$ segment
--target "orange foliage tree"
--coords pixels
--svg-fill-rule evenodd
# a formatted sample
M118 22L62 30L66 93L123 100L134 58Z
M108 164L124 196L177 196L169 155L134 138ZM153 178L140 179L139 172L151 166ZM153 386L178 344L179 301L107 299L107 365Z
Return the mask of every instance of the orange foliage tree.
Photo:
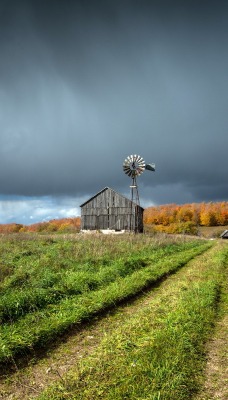
M71 233L78 232L80 229L81 221L80 217L77 217L73 218L68 218L58 219L51 220L47 222L41 222L29 225L28 226L20 224L13 223L9 224L0 224L0 233L7 233L28 232L32 232L36 233L45 232L51 233L52 232L73 232Z
M163 205L155 207L150 207L145 210L144 215L144 223L146 224L168 226L172 224L177 224L190 222L196 225L211 226L223 226L228 224L228 202L220 202L214 203L202 203L196 204L196 203L180 205L173 204Z
M81 221L79 216L74 218L67 218L57 219L51 220L47 222L42 222L30 225L26 227L26 231L31 232L76 232L80 230Z
M8 224L0 224L0 233L16 233L20 231L23 227L23 225L21 224L12 223Z

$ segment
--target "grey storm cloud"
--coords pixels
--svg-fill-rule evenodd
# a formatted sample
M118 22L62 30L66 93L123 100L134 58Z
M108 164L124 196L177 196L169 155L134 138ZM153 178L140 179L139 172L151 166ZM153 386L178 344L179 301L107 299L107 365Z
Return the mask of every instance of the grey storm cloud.
M32 196L84 196L98 191L107 185L125 193L129 185L129 178L122 172L122 163L129 154L140 154L148 162L156 162L156 173L145 172L140 179L141 191L144 198L156 203L226 200L228 194L226 165L228 144L227 128L228 124L228 82L227 78L228 62L228 5L226 1L113 1L50 1L15 1L0 1L0 191L1 195Z

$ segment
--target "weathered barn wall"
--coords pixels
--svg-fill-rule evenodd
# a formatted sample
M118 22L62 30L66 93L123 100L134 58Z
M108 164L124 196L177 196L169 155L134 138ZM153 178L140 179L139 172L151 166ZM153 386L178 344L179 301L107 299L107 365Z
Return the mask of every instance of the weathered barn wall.
M139 231L143 231L143 208L138 206L134 203L133 203L128 199L109 188L106 188L81 205L81 229L90 230L110 229L119 230L134 230L137 226Z

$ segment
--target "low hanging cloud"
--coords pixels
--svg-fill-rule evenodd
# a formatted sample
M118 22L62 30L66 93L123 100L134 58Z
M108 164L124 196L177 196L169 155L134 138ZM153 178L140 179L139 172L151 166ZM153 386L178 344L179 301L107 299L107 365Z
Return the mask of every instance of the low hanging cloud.
M63 197L43 196L36 198L19 196L14 198L6 196L1 196L0 201L0 221L4 221L6 223L13 223L15 222L27 225L34 223L48 221L53 219L66 218L74 218L80 216L80 205L88 198L84 197L80 198Z

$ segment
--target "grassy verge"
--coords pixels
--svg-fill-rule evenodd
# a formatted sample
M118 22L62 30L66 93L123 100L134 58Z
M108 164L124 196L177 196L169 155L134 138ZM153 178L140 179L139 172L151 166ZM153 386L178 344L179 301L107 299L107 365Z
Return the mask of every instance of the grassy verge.
M61 246L52 243L50 248L45 249L44 255L41 251L25 251L14 255L14 272L2 282L0 287L1 291L0 302L0 319L1 323L12 322L25 315L42 309L51 304L58 304L62 299L84 294L105 287L117 279L130 275L135 271L144 268L149 264L157 262L165 257L199 246L199 242L184 242L182 243L174 243L163 246L156 245L149 248L142 247L136 254L133 250L131 254L115 256L113 260L112 255L105 254L101 257L94 257L88 256L89 251L85 251L84 259L72 258L74 247L68 245L67 252L61 243ZM63 252L62 259L59 260L59 253Z
M111 336L106 336L97 350L89 357L83 360L66 376L57 384L53 386L40 396L38 400L90 399L120 400L124 399L161 400L189 400L196 391L201 383L199 378L205 365L205 343L211 333L216 316L221 287L225 279L225 268L227 267L228 247L222 249L212 249L208 254L192 261L190 265L178 279L174 277L165 284L159 294L150 300L149 304L138 310L134 315L130 315L126 322L121 324Z
M140 262L136 271L131 266L137 264L134 260L135 254L128 262L128 268L131 273L126 275L126 260L122 263L123 269L119 268L119 274L115 276L115 280L110 283L109 278L105 280L106 286L92 290L85 290L82 294L69 296L59 300L58 303L49 303L41 309L36 309L32 312L26 312L24 316L1 325L0 330L0 362L4 362L10 359L19 353L27 351L37 346L45 346L61 334L72 325L80 322L107 308L112 307L117 303L137 293L141 290L156 282L163 277L175 271L182 266L192 258L206 250L212 244L198 241L199 242L183 242L182 244L174 245L175 252L167 249L162 251L159 257L151 255L150 264L148 258L149 254L147 249L147 259L146 266ZM95 263L97 270L105 276L110 275L110 270L99 270L97 263ZM145 260L145 249L141 255L143 260Z

